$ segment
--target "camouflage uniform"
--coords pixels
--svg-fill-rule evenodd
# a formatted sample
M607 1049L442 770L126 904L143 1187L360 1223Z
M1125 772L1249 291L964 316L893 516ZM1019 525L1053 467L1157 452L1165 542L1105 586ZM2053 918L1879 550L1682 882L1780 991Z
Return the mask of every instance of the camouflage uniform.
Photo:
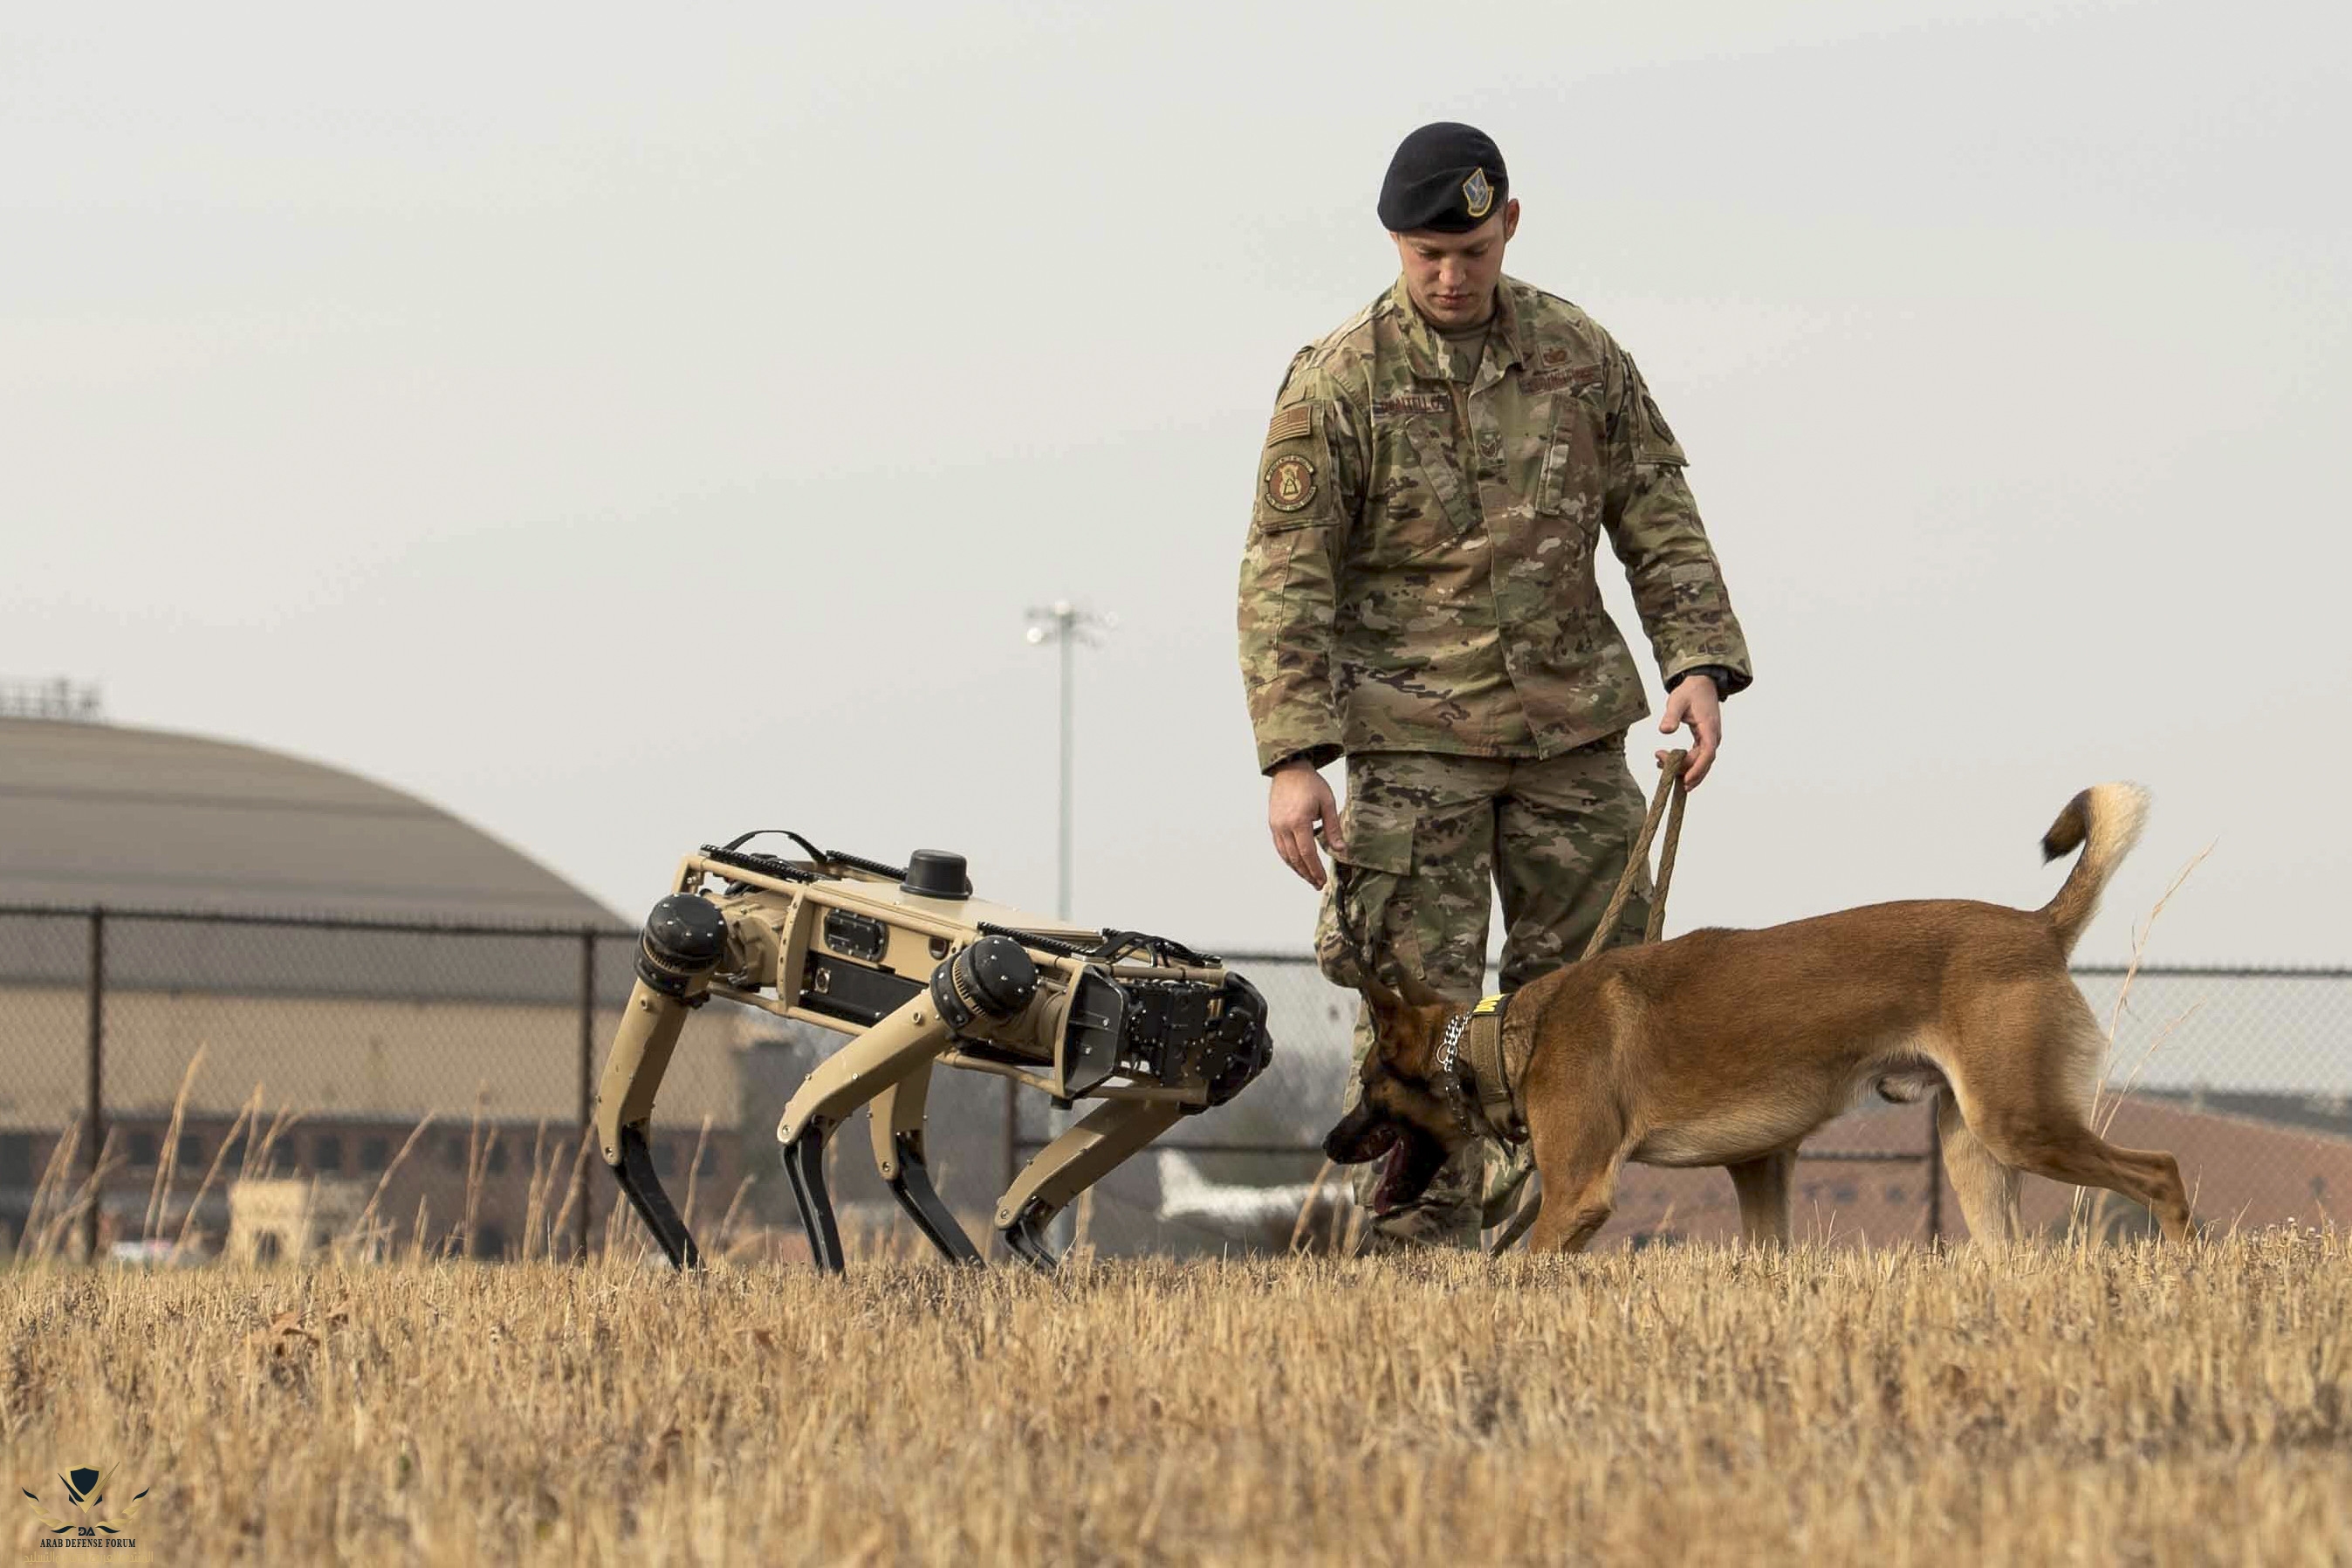
M1717 665L1725 695L1748 684L1748 651L1682 472L1686 459L1628 355L1575 306L1506 277L1482 357L1466 385L1451 378L1448 347L1412 307L1402 280L1355 319L1294 358L1269 428L1239 590L1240 660L1262 770L1299 757L1318 767L1349 757L1346 850L1353 929L1369 934L1380 969L1414 968L1434 988L1468 1000L1481 990L1491 885L1500 883L1506 914L1505 989L1578 955L1623 866L1646 802L1623 763L1623 731L1650 711L1631 652L1601 604L1593 563L1603 533L1622 565L1663 676ZM1478 1165L1496 1157L1473 1148L1415 1205L1379 1228L1389 1238L1475 1238ZM1623 925L1636 937L1645 918L1646 881ZM1328 952L1335 917L1328 893L1318 942Z

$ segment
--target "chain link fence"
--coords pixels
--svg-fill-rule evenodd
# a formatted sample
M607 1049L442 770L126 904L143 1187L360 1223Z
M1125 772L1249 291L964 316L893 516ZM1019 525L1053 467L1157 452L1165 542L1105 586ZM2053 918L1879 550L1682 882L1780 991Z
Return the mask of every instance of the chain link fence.
M108 1256L157 1262L299 1255L325 1246L371 1256L562 1257L648 1243L583 1136L596 1077L630 986L635 933L609 927L527 928L0 906L0 1241L22 1256ZM2177 1154L2205 1218L2249 1225L2327 1218L2352 1195L2352 970L2166 968L2080 970L2085 998L2114 1031L2112 1138ZM1318 1145L1338 1113L1349 1072L1354 1002L1298 954L1229 954L1268 999L1276 1053L1267 1071L1233 1103L1187 1119L1073 1207L1062 1237L1110 1253L1344 1247L1359 1222L1344 1173L1324 1168ZM666 1181L712 1251L795 1257L798 1223L772 1153L774 1124L797 1082L845 1037L717 1004L691 1019L657 1101L652 1142ZM1965 1234L1934 1159L1932 1120L1922 1107L1869 1104L1832 1124L1807 1146L1797 1191L1801 1237L1880 1243ZM941 1192L977 1238L1015 1169L1069 1120L1039 1096L981 1074L944 1072L933 1082L929 1142ZM1633 1167L1601 1245L1733 1236L1738 1214L1723 1173ZM916 1254L922 1247L871 1171L861 1122L835 1140L832 1179L852 1249ZM2128 1233L2145 1221L2132 1207L2030 1180L2028 1223Z
M373 1254L458 1252L485 1257L567 1255L603 1246L635 1221L614 1216L614 1192L583 1139L595 1069L629 988L634 932L17 907L0 910L0 1236L20 1255L58 1254L180 1261L235 1251L268 1257L354 1244ZM734 1074L725 1061L697 1058L672 1073L656 1125L656 1152L671 1175L694 1180L704 1201L740 1180Z

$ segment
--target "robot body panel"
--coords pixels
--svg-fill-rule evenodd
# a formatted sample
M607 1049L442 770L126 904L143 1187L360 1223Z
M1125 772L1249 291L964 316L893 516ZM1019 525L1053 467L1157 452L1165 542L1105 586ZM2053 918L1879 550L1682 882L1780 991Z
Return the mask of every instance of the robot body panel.
M850 1034L853 1040L811 1072L789 1102L777 1131L782 1162L819 1267L838 1271L845 1261L822 1166L825 1143L859 1105L868 1106L877 1166L912 1220L944 1257L963 1263L979 1256L938 1197L924 1163L924 1106L935 1066L993 1072L1046 1092L1061 1104L1089 1097L1104 1102L1033 1158L998 1204L994 1222L1013 1256L1050 1265L1045 1229L1062 1207L1184 1116L1232 1099L1262 1071L1270 1055L1263 998L1239 974L1167 939L1081 928L971 896L961 856L919 851L907 871L811 847L805 862L743 852L739 841L684 858L672 894L656 905L641 942L638 978L609 1055L595 1114L599 1147L623 1189L677 1269L698 1267L700 1254L660 1186L644 1140L656 1093L688 1011L715 997Z

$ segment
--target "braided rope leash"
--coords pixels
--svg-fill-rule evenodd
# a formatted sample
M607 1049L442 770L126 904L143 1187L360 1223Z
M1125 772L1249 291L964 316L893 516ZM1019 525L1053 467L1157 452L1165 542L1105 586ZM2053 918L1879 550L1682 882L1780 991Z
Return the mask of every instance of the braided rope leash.
M1660 847L1654 894L1643 942L1654 943L1661 936L1688 791L1684 777L1689 752L1678 748L1665 754L1660 762L1661 776L1639 835L1603 915L1579 960L1588 960L1603 949L1615 930L1664 820L1665 835ZM1487 1252L1499 1257L1520 1240L1540 1215L1542 1196L1538 1176L1525 1198Z

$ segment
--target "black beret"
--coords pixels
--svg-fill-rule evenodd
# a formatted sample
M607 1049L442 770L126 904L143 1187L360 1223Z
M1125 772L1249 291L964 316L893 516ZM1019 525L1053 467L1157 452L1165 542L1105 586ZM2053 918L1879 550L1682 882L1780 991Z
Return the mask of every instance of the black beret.
M1474 127L1455 122L1437 122L1421 127L1403 139L1392 158L1379 197L1378 216L1388 230L1399 233L1423 230L1464 232L1478 227L1507 200L1507 174L1501 154L1493 141Z

